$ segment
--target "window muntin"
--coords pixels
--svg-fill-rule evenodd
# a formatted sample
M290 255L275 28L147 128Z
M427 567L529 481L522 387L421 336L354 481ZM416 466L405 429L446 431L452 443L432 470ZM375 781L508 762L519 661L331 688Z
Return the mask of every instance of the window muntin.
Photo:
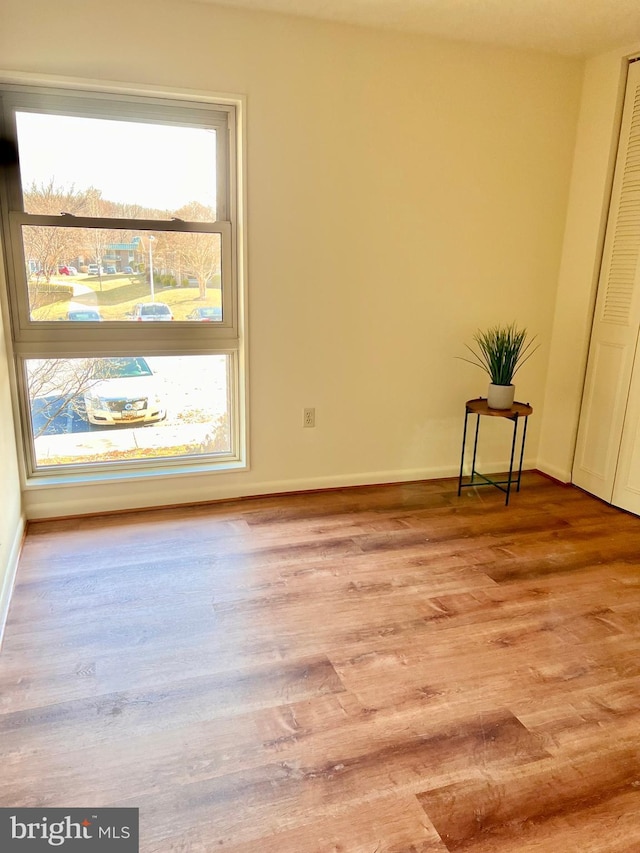
M225 366L225 442L199 442L197 453L172 449L117 459L117 465L141 470L150 458L160 467L178 458L186 463L241 462L244 444L240 419L241 342L238 330L238 303L235 252L235 110L234 106L47 90L10 85L1 95L5 136L14 139L20 159L4 168L2 202L3 231L9 272L10 311L28 474L56 472L58 466L80 472L113 467L109 460L47 454L47 463L37 446L43 445L34 423L34 411L43 412L29 377L35 362L59 366L64 361L98 358L136 357L176 359L222 359ZM92 158L97 178L81 191L99 203L71 210L61 209L60 196L67 192L67 201L79 198L78 189L66 182L59 194L54 174L40 189L50 192L47 204L34 203L32 153L26 140L36 124L29 113L49 122L51 118L84 120L93 133L111 121L120 135L145 123L160 138L167 128L204 143L213 158L201 182L208 193L190 198L155 198L137 206L122 195L114 200L105 197L105 186L115 187L99 174L102 157ZM87 250L82 272L75 253L51 253L45 264L32 257L30 238L47 230L64 244L82 232L99 238L91 259ZM105 284L126 275L133 276L143 292L133 305L118 292L109 307ZM189 157L188 144L174 150L171 159L147 168L138 158L140 180L145 173L158 180L171 171L176 158ZM119 244L130 245L137 235L143 247L135 266L110 255ZM163 302L164 291L174 322L146 321L152 302ZM32 280L57 287L60 300L47 297L32 298ZM199 270L184 261L188 244L201 243ZM119 431L141 428L138 422L113 426ZM59 302L57 309L42 310L47 299ZM152 264L148 263L149 241L152 249ZM155 419L144 430L158 427ZM149 150L149 161L154 161L154 150ZM103 242L109 251L100 252Z

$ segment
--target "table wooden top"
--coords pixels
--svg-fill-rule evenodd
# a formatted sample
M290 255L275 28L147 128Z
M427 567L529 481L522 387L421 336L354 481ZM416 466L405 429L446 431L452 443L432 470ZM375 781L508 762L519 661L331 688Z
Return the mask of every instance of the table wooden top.
M476 398L466 402L466 411L472 413L497 417L503 417L511 419L515 419L522 416L527 417L532 414L533 410L529 404L515 401L509 409L498 409L490 408L486 398Z

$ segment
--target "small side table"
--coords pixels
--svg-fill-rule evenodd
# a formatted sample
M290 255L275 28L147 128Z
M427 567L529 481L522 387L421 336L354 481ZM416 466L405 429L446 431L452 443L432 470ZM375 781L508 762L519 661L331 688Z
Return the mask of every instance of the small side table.
M489 408L486 398L478 398L465 402L465 418L462 445L458 491L459 497L463 488L473 486L492 485L506 493L505 505L509 504L512 484L516 484L516 491L520 491L520 486L528 419L534 410L530 405L518 402L514 402L510 408L505 410ZM513 421L513 433L510 458L508 479L496 481L476 471L476 459L480 420L481 416L487 416L504 418ZM475 414L477 418L476 423L471 474L471 480L467 483L462 483L467 432L468 418L470 414ZM516 477L512 476L518 428L518 424L521 419L525 419L521 439L518 471ZM484 482L477 482L476 477L480 478Z

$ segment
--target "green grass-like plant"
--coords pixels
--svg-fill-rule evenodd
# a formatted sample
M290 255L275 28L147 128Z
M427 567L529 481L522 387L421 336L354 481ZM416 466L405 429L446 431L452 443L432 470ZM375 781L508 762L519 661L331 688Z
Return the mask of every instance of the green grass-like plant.
M479 331L473 336L477 346L477 350L468 345L465 345L472 355L474 360L463 358L462 360L479 367L487 372L493 385L511 385L515 374L537 349L538 345L532 348L535 337L527 341L527 329L518 329L515 323L505 326L498 326L492 327L485 331Z

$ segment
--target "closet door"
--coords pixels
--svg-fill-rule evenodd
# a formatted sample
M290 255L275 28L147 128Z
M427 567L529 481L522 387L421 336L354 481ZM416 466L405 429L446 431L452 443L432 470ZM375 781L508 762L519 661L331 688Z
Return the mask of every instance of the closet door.
M614 505L640 515L640 346L636 351L636 355L626 414L624 421L620 451L613 492L612 501Z
M597 297L573 472L573 482L607 501L612 502L627 407L631 385L640 319L640 62L633 62L629 68L621 131ZM630 452L629 459L636 472L631 474L640 489L640 461Z

